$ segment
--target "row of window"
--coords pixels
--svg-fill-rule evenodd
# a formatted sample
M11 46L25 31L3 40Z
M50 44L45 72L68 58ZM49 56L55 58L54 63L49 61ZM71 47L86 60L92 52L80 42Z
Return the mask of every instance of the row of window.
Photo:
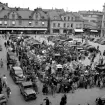
M4 22L0 21L0 25L4 24L5 25L9 24L8 23L7 21L2 21ZM14 21L12 21L12 25L15 25L17 23ZM35 21L35 25L39 25L38 21ZM31 20L30 22L29 20L29 26L33 25L32 24ZM19 24L20 25L22 25L22 21L20 19ZM44 22L41 23L43 27L45 24Z
M65 27L71 27L72 28L73 27L73 23L69 24L71 23L65 23L64 22L63 27L67 28ZM53 27L61 27L60 23L53 23Z

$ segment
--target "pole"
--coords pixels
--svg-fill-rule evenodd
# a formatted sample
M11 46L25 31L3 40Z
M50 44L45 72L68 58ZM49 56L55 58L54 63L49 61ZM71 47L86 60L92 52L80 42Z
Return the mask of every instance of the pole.
M103 31L104 27L104 23L105 15L105 4L104 2L103 11L103 15L102 19L101 32L101 37L103 37L104 33L104 29Z

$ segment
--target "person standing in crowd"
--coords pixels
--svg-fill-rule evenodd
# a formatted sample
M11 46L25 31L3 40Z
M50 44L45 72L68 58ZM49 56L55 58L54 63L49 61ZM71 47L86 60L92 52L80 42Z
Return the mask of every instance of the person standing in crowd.
M7 79L6 75L3 75L2 80L3 87L5 87L6 89L7 85Z
M0 94L2 94L2 79L0 77Z
M3 60L1 58L0 63L1 68L3 68Z
M45 101L45 105L50 105L51 102L49 100L47 96L44 100Z
M67 103L67 96L68 95L64 94L61 99L60 105L66 105Z

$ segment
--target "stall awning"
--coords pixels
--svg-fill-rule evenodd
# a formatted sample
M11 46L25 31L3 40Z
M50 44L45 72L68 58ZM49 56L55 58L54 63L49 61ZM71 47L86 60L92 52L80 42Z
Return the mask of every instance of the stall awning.
M0 30L47 30L47 28L0 28Z
M99 32L96 30L89 30L92 32Z
M84 32L83 29L74 29L75 32Z

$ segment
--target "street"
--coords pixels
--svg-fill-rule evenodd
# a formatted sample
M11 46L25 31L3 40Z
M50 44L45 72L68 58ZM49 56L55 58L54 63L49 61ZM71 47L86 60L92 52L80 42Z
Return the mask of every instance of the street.
M0 59L2 58L4 62L4 63L5 64L3 68L4 69L0 68L0 75L3 76L1 75L6 74L8 80L8 84L11 89L11 95L10 97L7 105L40 105L41 102L42 104L43 99L47 96L42 95L41 88L42 88L42 84L40 82L39 85L41 86L39 92L38 96L37 94L37 99L35 100L30 101L26 102L25 101L21 94L20 93L18 85L15 84L12 79L9 75L9 71L7 71L6 62L6 49L4 47L4 39L1 39L0 42L1 46L2 44L3 49L4 50L0 52ZM67 105L76 105L80 104L83 105L87 105L88 102L91 105L95 105L95 100L97 97L105 95L105 89L101 89L101 90L97 88L93 88L91 89L78 89L74 92L76 93L68 93L67 96ZM55 97L51 96L53 95L48 95L49 98L52 103L52 105L59 105L60 101L61 98L63 94L59 93L60 94L55 94ZM103 53L103 51L105 48L105 46L100 45L100 49ZM93 42L89 42L89 43L94 45L96 46L98 46L93 43ZM44 40L44 38L41 38L37 37L41 40Z

